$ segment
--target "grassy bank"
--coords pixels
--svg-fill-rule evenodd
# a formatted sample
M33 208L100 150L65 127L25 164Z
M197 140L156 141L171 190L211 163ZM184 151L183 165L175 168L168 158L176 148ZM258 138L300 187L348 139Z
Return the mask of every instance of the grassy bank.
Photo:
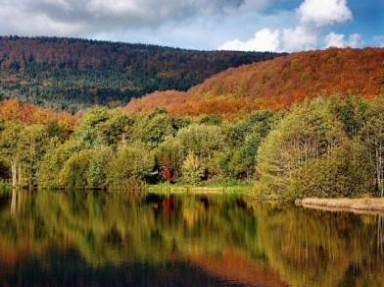
M359 213L384 213L384 198L358 198L354 199L342 198L332 199L310 198L306 198L301 200L297 200L295 204L307 208L326 210L333 211L349 211Z
M164 184L151 185L147 187L148 191L152 193L171 194L247 194L253 191L253 184L240 184L238 183L234 184L216 183L208 184L200 186L196 186L176 184L162 183Z

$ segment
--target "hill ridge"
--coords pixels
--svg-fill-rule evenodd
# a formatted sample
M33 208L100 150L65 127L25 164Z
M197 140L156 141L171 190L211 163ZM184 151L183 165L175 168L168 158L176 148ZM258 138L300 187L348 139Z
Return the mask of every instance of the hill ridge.
M150 94L141 99L134 99L126 106L126 110L133 112L147 111L154 108L153 102L156 106L163 106L176 115L189 115L193 116L205 114L221 114L231 117L248 113L253 110L265 108L275 110L285 109L294 103L301 101L307 98L311 99L320 96L338 95L343 96L354 95L369 98L384 93L384 48L368 48L362 49L342 48L330 48L326 50L307 51L292 54L261 62L228 69L212 76L199 85L193 87L186 93L172 91Z
M131 97L139 97L157 90L163 90L174 89L184 91L201 82L208 77L233 66L238 66L279 56L277 53L234 52L228 51L199 51L145 44L134 44L70 38L48 37L37 37L33 38L12 36L10 37L0 37L0 99L17 98L23 101L45 106L74 111L95 104L115 106L127 103Z

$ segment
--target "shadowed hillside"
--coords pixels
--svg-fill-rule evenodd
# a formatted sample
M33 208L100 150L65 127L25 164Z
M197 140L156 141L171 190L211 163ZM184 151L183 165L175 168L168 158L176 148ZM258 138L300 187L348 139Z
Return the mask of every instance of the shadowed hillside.
M344 49L331 48L323 51L302 52L259 63L255 63L237 68L232 68L213 76L201 84L184 93L172 91L154 93L138 100L132 100L126 108L130 112L147 111L159 106L165 106L172 114L180 115L222 114L231 117L241 114L246 114L256 109L267 108L275 110L285 109L295 102L301 101L306 98L314 98L320 96L339 95L343 96L352 95L362 96L367 98L384 93L384 49L376 48L369 48L361 50L348 48Z
M157 90L186 90L199 83L210 76L228 68L276 57L278 54L270 53L233 52L217 51L208 52L177 49L150 45L115 43L62 38L34 38L0 37L0 99L15 97L21 100L48 107L63 108L73 111L95 104L115 106L127 103L132 96L138 97Z

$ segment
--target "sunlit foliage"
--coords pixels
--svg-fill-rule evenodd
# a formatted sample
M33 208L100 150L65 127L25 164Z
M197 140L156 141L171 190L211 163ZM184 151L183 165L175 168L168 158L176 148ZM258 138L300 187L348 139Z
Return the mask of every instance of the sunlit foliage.
M126 108L129 112L140 111L148 111L160 106L166 107L173 115L187 115L220 114L228 118L232 118L249 113L255 109L285 110L295 103L321 96L328 96L339 95L343 97L351 95L357 95L367 98L371 98L384 92L384 79L381 64L384 60L384 49L378 48L368 48L361 50L348 48L344 49L331 48L324 51L314 51L297 53L267 61L243 66L235 69L229 69L211 77L203 83L192 88L186 93L171 91L153 93L141 99L130 102Z

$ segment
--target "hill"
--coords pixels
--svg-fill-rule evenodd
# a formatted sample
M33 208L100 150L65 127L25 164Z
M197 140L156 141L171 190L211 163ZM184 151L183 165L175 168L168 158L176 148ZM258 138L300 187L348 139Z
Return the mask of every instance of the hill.
M354 95L368 98L384 93L384 48L353 49L349 48L343 49L331 48L326 50L318 51L302 52L293 54L267 61L243 66L238 68L232 68L211 77L201 84L194 87L187 92L170 91L153 93L141 99L133 99L125 109L131 112L148 111L159 106L166 107L172 114L179 115L221 114L230 117L248 113L256 109L266 108L274 110L279 110L287 108L293 103L300 101L306 98L314 98L320 96L338 95L343 96Z
M74 111L86 106L97 104L115 106L127 103L131 97L139 97L157 90L187 90L210 76L228 68L272 58L279 55L274 53L262 53L184 50L150 45L105 42L63 38L36 38L0 37L0 100L15 97L23 101L55 108L64 108Z

